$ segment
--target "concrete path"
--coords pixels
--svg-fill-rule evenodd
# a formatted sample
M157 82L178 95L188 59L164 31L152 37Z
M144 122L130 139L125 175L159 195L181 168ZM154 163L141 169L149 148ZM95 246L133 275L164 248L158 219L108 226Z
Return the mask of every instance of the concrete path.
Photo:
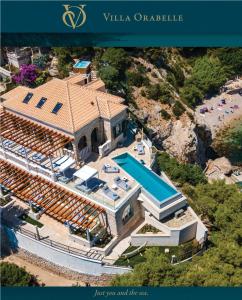
M131 237L129 236L123 239L114 247L112 251L109 255L105 257L104 261L108 263L113 264L119 257L130 245Z

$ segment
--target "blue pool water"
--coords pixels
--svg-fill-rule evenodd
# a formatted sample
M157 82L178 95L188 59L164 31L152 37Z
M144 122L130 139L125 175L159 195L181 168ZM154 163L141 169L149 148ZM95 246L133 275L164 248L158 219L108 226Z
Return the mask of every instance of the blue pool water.
M130 175L145 189L159 201L161 202L179 193L178 191L164 181L152 171L147 168L132 156L127 153L121 155L114 158L113 159L116 163Z
M76 68L84 68L88 67L88 66L90 63L90 61L79 61L73 66Z

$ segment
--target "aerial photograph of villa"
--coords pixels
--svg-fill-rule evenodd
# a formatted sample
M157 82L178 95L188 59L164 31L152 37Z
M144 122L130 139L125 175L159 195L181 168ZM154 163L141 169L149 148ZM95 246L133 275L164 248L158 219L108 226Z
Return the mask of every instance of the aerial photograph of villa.
M242 101L242 64L225 67L227 55L242 58L241 49L236 48L233 54L226 49L148 48L36 48L25 47L21 48L1 48L0 159L0 187L1 239L2 263L12 263L25 268L43 285L128 285L129 280L135 285L213 285L213 280L205 277L196 283L188 280L199 266L208 274L218 268L207 263L213 255L218 255L223 248L233 244L236 249L241 249L241 211L238 206L242 199L242 138L241 129ZM178 266L184 266L172 283L167 279L160 279L159 283L143 277L148 276L147 268L155 268L155 257L161 264L158 273L164 275L162 269L178 274ZM223 284L229 280L231 285L240 285L238 265L233 265L233 276L219 270L214 273L214 282L219 274L225 278ZM49 280L45 269L54 274ZM211 81L217 73L216 87ZM229 221L230 227L223 223L222 219ZM230 211L230 217L225 210L227 206Z

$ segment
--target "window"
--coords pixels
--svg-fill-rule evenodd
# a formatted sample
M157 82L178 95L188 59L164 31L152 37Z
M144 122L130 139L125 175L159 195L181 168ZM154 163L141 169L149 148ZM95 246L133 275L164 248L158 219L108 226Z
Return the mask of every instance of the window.
M23 103L28 104L33 95L33 93L28 93L23 100Z
M114 138L118 137L122 132L122 128L121 124L117 124L114 128L113 126L113 130Z
M127 223L127 222L133 215L133 211L131 205L132 204L128 204L125 208L122 214L122 218L123 224Z
M37 103L36 107L38 108L42 108L42 107L45 103L47 99L48 98L42 97L38 103Z
M57 114L59 110L60 110L63 105L62 103L58 102L57 103L54 108L53 107L52 113Z

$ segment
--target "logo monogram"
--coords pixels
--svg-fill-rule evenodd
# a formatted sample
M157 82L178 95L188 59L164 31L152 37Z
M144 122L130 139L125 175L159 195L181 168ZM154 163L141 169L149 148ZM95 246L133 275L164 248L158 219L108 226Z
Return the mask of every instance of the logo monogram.
M70 5L63 5L65 9L65 11L62 17L62 19L65 25L74 29L75 29L82 26L85 23L86 19L86 14L84 10L85 5L72 6Z

